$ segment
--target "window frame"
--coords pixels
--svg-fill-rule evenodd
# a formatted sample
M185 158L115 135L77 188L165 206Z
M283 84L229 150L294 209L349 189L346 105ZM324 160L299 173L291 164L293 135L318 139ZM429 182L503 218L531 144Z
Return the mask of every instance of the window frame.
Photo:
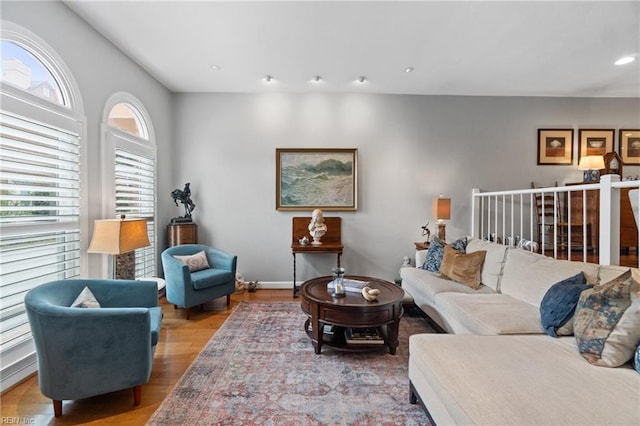
M80 276L87 276L88 267L87 244L88 219L86 212L88 207L87 190L87 165L85 160L87 151L86 132L86 120L80 90L70 70L54 49L32 32L12 22L0 20L0 38L15 43L36 57L52 74L60 87L65 105L37 96L8 83L0 82L0 109L6 114L32 122L41 124L77 135L79 155L79 211L78 218L80 255ZM33 338L22 340L6 349L2 354L2 380L0 384L2 391L12 386L37 370L37 365ZM42 229L43 225L28 224L4 226L1 231L3 235L22 235L38 229Z
M104 107L101 126L101 142L102 150L101 154L102 204L102 218L116 218L115 176L116 156L116 149L122 150L151 159L154 163L153 234L156 240L151 243L154 256L155 277L158 273L158 246L157 193L158 186L157 165L157 146L155 142L155 134L151 119L146 109L136 97L126 92L118 92L109 97ZM127 104L140 119L144 128L142 135L147 137L140 137L115 127L109 124L109 115L114 106L121 103ZM102 276L111 276L113 269L113 256L103 256L100 265L102 272Z

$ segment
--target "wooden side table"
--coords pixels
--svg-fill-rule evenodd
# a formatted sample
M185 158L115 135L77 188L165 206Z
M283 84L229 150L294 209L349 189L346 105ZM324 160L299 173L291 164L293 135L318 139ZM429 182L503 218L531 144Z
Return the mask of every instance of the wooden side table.
M184 244L197 244L197 225L194 223L172 223L167 226L168 243L169 247Z
M415 243L416 250L425 250L429 248L430 247L430 243L428 242L415 242L414 245Z
M292 238L291 249L293 257L293 297L297 296L298 290L296 283L296 254L337 254L337 266L340 267L340 260L343 250L343 245L341 242L341 217L324 217L324 221L327 226L327 232L321 239L322 244L318 245L311 244L312 239L307 228L312 217L294 217L292 221ZM299 239L305 236L309 239L309 243L305 245L300 244Z

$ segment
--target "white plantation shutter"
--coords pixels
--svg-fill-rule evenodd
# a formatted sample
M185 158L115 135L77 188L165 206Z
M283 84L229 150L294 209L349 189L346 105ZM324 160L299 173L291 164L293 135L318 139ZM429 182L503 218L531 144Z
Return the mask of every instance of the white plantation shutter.
M30 331L24 305L24 296L31 288L50 281L78 277L80 273L80 171L79 138L76 134L2 112L0 116L0 328L0 356L8 349L31 338Z
M118 215L124 214L129 218L146 218L149 238L151 245L135 251L135 278L156 276L155 259L155 225L154 220L155 198L155 159L132 153L116 147L115 154L115 185L116 211Z

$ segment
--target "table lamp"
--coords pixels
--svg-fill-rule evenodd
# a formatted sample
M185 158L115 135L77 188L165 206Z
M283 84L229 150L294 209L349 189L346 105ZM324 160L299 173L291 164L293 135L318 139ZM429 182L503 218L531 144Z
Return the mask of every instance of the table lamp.
M432 209L433 216L438 222L438 232L437 237L443 242L445 242L446 234L445 229L446 225L445 225L444 221L450 219L451 208L451 202L450 198L445 198L441 196L433 199Z
M600 175L600 169L605 169L604 159L602 155L590 155L588 156L583 156L580 160L578 166L579 170L583 170L583 182L598 182Z
M92 240L88 249L88 253L93 253L110 254L116 256L113 260L113 277L116 279L135 279L135 249L145 247L150 245L147 230L147 223L146 219L127 219L123 216L119 219L102 219L94 221L94 231Z

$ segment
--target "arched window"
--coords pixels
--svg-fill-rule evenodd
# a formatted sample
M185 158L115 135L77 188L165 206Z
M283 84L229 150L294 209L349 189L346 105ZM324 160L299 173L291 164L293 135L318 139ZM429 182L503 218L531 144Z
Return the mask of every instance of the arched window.
M60 84L49 68L26 47L12 41L2 39L0 48L2 52L1 75L2 82L12 85L22 90L35 95L39 97L62 105L66 105L66 100Z
M116 217L123 214L129 218L146 218L150 246L135 251L135 278L156 276L156 222L155 218L156 202L156 147L149 116L140 102L128 93L117 93L109 99L105 108L105 119L106 123L103 143L105 147L104 170L104 194L108 197L103 204L106 209L103 217ZM107 265L108 270L114 270Z
M86 228L86 218L81 217L80 212L86 209L86 202L81 196L83 183L86 179L81 162L85 149L82 135L84 115L78 87L63 62L49 46L28 30L6 21L1 21L0 43L2 50L2 77L0 81L0 312L0 356L2 360L2 388L12 385L36 369L35 352L24 304L24 296L31 288L53 280L81 277L84 272L86 255L81 248L87 237L80 232Z
M134 106L125 102L121 102L112 107L109 113L108 120L108 124L113 127L119 129L142 139L148 140L149 138L146 124L139 110Z

